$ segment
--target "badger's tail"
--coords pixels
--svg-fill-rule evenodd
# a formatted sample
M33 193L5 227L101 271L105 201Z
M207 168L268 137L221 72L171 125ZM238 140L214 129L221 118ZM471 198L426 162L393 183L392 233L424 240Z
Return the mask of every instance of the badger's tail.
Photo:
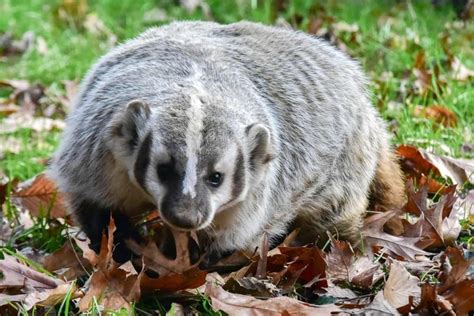
M370 188L369 209L373 210L377 206L382 207L387 210L402 208L406 201L404 178L397 158L394 152L387 145L380 153L375 176Z

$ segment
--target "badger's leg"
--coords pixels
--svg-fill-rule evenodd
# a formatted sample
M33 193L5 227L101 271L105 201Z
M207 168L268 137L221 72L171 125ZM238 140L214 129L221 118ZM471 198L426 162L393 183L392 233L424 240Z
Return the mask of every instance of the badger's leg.
M336 182L327 186L323 192L319 192L311 196L298 208L295 226L301 228L300 239L303 243L315 242L317 239L319 244L324 244L328 237L327 232L334 234L339 238L351 241L353 243L358 243L361 239L361 231L365 214L367 209L373 209L376 205L381 206L386 210L401 208L406 200L402 173L395 156L387 146L380 152L374 174L366 189L361 189L365 186L347 182ZM324 192L332 192L332 195L328 195L324 198ZM333 195L338 191L344 194Z
M113 256L114 260L120 263L125 262L132 258L133 253L128 248L125 243L125 239L133 239L140 241L141 239L139 234L134 228L128 217L119 211L104 207L92 201L82 199L73 202L72 205L74 215L80 226L90 240L90 248L99 253L100 250L102 234L107 231L111 212L116 226L116 230L114 234L114 243Z
M366 209L368 203L367 198L361 197L362 198L342 201L338 206L331 206L317 199L304 203L298 210L298 214L295 221L291 226L300 230L295 243L302 245L310 243L315 243L322 247L329 238L328 233L337 236L338 239L348 240L356 244L360 239L360 234Z

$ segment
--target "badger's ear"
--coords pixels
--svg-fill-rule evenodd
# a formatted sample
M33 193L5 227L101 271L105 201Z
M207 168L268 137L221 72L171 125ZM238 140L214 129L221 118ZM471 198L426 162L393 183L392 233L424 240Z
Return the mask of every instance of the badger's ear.
M124 111L116 114L111 123L109 130L110 136L113 146L120 145L126 147L121 149L125 149L132 151L138 146L138 142L141 134L145 132L147 123L151 114L150 107L144 102L140 100L134 100L128 103Z
M266 164L274 158L273 156L269 130L263 125L258 123L247 126L246 131L247 141L249 153L249 157L250 167L253 170L257 170L261 166Z

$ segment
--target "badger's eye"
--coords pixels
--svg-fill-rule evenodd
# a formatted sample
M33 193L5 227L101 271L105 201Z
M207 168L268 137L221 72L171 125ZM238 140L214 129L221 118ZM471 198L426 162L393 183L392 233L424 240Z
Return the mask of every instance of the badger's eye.
M216 188L220 186L222 182L223 178L223 176L222 174L218 172L213 172L215 173L210 174L207 180L208 184L213 187Z

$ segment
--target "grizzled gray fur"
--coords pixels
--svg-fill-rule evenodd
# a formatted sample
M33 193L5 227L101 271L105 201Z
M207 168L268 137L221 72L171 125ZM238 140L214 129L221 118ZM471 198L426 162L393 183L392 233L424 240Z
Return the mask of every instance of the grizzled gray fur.
M87 75L69 117L62 141L50 169L50 174L68 196L71 209L96 249L110 209L118 217L118 242L134 236L130 218L157 207L163 220L172 227L184 230L196 230L210 241L208 249L217 253L238 249L251 251L258 245L264 232L274 239L284 234L291 224L303 227L302 239L312 242L329 231L354 241L358 240L363 216L371 200L393 206L403 202L403 189L400 171L393 157L384 123L370 102L366 87L367 81L358 63L325 42L303 33L246 22L224 25L207 22L177 22L166 26L154 28L114 49L99 60Z

